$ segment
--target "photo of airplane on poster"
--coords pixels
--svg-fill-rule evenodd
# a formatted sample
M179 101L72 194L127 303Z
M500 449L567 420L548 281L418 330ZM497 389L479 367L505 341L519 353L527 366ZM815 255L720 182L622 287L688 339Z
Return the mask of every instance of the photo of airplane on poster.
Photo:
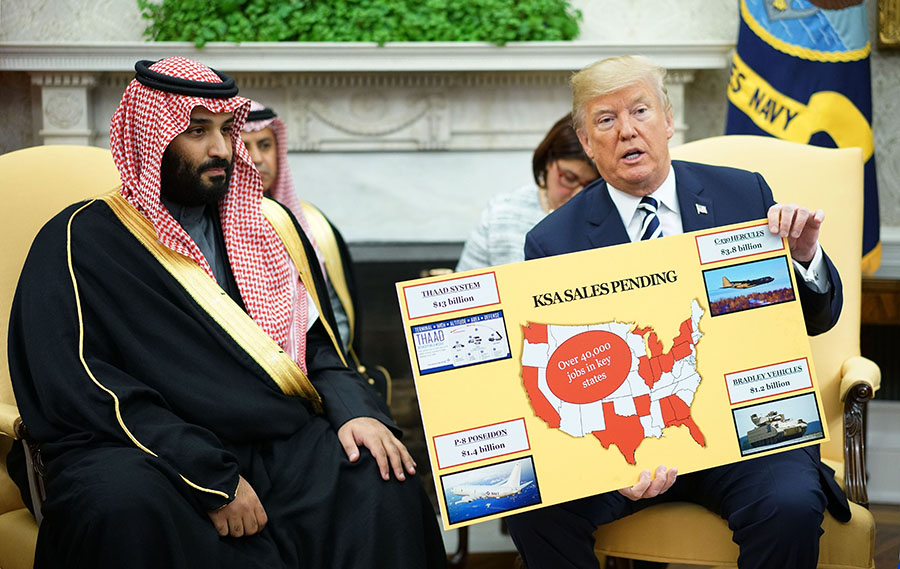
M531 456L474 469L442 477L445 498L451 523L455 523L513 510L540 503L541 499Z
M766 276L757 279L729 281L727 277L722 277L722 288L733 288L740 289L757 287L773 281L775 277Z
M796 296L791 281L791 271L784 256L764 260L747 262L704 271L704 278L712 316L735 312L795 300Z

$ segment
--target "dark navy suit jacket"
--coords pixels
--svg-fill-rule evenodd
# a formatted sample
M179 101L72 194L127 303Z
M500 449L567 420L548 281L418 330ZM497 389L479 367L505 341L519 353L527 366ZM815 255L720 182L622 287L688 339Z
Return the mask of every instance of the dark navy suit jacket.
M673 160L683 231L688 232L765 218L768 210L775 203L771 190L760 174L742 170ZM599 179L541 221L527 234L525 244L525 259L531 259L627 243L631 240L611 198L605 181ZM798 278L798 289L808 334L815 335L827 331L837 322L842 306L842 290L840 278L832 262L825 255L825 262L833 286L828 293L820 294L805 286L802 279ZM833 478L833 471L819 461L823 485L828 496L829 509L835 517L843 521L849 520L850 514L846 499ZM802 448L819 460L818 446ZM699 213L697 205L705 206L705 214Z

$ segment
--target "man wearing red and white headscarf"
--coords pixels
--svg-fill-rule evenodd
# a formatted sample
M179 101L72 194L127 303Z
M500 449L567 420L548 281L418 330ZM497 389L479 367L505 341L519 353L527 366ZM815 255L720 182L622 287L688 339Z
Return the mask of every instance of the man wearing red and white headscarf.
M263 183L238 135L251 106L227 76L191 60L174 57L155 62L141 61L112 119L110 146L123 183L118 192L68 207L40 231L25 264L14 301L9 339L11 377L22 416L41 449L46 469L46 496L34 567L162 567L172 568L441 567L445 559L435 516L415 475L415 464L371 389L346 364L315 251L285 208L263 197Z
M250 112L241 132L241 137L253 162L261 176L265 195L287 207L294 215L315 250L321 265L337 327L349 363L359 371L385 401L390 401L390 375L384 367L364 363L362 347L360 297L357 289L353 259L341 233L324 214L309 202L301 201L296 193L287 158L288 142L286 125L273 110L255 101L251 101Z
M273 110L255 101L251 101L250 112L242 130L241 136L252 160L261 175L265 194L288 208L294 215L316 252L323 270L329 298L342 344L350 365L359 371L385 401L390 401L391 387L390 374L384 367L365 362L362 346L361 299L356 283L355 267L350 251L340 232L323 213L310 203L299 199L294 187L287 158L287 127Z
M311 212L323 219L324 215L310 204L302 205L296 193L287 158L287 134L286 125L273 110L255 101L251 101L250 112L241 132L241 136L250 156L262 179L265 195L279 202L291 211L316 251L322 265L331 304L344 348L349 351L351 342L356 343L357 337L352 337L348 312L332 285L331 276L325 268L325 257L316 240L316 234L306 212ZM352 285L352 261L339 231L325 219L325 224L318 225L319 231L326 231L325 235L337 241L339 258L329 260L334 263L340 263L343 272ZM351 285L348 294L352 297L344 300L357 305L355 288ZM353 306L348 309L353 312Z

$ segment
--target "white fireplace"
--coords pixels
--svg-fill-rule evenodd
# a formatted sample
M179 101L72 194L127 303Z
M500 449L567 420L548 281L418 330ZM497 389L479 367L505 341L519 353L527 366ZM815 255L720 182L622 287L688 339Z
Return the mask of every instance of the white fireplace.
M701 42L615 45L577 42L530 42L500 47L484 43L310 44L287 43L209 44L200 51L189 43L144 43L140 42L64 43L4 42L0 70L26 71L39 94L40 139L44 144L88 144L108 147L109 119L139 59L155 60L176 54L194 58L235 77L243 94L273 107L288 126L289 159L300 197L318 205L342 232L360 261L420 258L453 261L489 196L531 182L531 153L549 127L570 109L569 75L585 65L608 56L635 53L647 55L670 70L666 85L675 110L676 130L672 144L683 142L691 126L685 115L685 90L700 70L724 70L730 63L731 43Z

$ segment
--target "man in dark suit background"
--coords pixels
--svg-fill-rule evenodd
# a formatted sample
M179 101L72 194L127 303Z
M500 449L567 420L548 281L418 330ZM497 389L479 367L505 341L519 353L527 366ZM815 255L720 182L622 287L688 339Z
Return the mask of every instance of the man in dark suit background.
M665 70L643 57L630 56L607 59L590 65L572 77L574 125L583 146L602 177L528 232L525 245L526 260L665 236L767 217L770 232L788 238L808 333L814 335L830 330L840 315L842 296L839 275L817 241L825 213L792 204L775 204L770 188L758 173L671 160L667 144L674 132L673 112L664 87ZM528 568L598 568L593 552L593 532L596 527L658 502L681 500L702 504L727 520L741 551L738 561L740 569L784 567L812 569L816 566L821 525L826 507L841 521L849 520L849 507L829 468L821 463L817 445L676 477L678 469L659 466L654 474L644 470L635 486L521 514L507 519L513 539Z

